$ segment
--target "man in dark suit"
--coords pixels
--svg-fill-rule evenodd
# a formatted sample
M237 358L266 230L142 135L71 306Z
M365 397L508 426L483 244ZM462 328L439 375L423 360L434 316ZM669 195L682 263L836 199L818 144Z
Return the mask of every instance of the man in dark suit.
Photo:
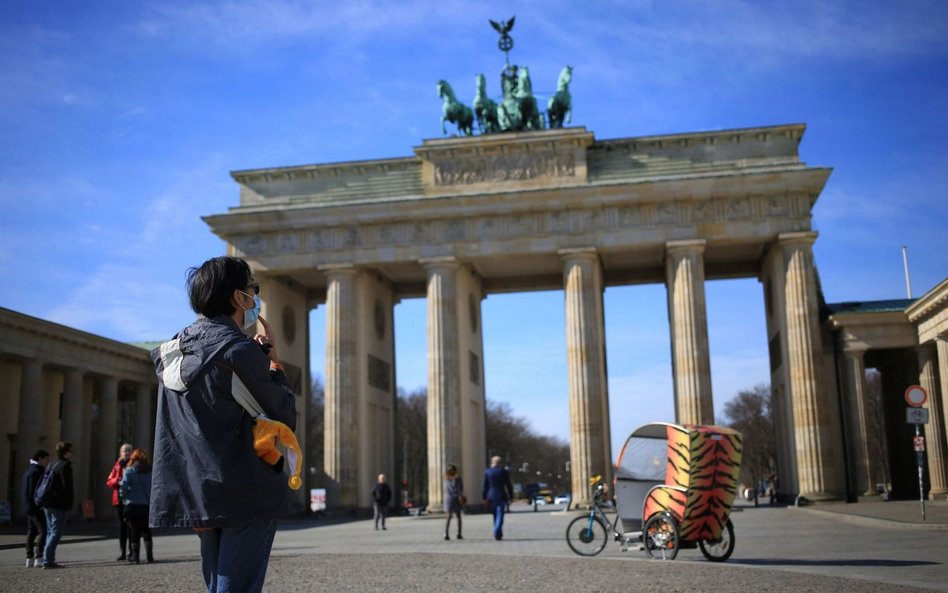
M506 468L501 466L502 460L498 455L491 458L491 467L485 470L482 491L482 497L491 507L494 518L493 532L495 540L501 540L503 536L503 529L504 515L507 503L513 496L513 490L509 474Z

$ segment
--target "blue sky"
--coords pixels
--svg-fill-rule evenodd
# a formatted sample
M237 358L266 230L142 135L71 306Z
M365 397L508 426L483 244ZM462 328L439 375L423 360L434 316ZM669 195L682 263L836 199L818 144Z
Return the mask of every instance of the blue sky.
M573 125L584 126L601 139L803 122L809 126L800 148L802 161L835 169L815 209L816 259L827 301L904 298L901 246L907 245L915 297L948 276L948 191L948 3L716 0L589 2L311 2L276 0L233 0L226 2L167 2L7 0L0 7L0 268L7 283L0 306L124 341L165 339L193 319L184 292L185 269L225 250L199 217L225 211L239 202L232 170L412 155L412 147L441 135L436 80L447 79L465 102L474 96L474 75L484 72L492 95L504 60L488 22L516 16L511 62L529 66L536 93L551 93L563 65L573 65ZM559 292L489 296L483 304L487 397L508 403L542 432L566 437L568 428L563 295ZM673 419L669 345L664 286L611 287L605 294L612 432L615 448L638 423ZM738 390L768 379L761 289L754 279L707 284L715 407L718 411ZM424 300L406 300L396 308L398 384L410 390L426 383ZM312 312L314 371L322 374L324 311Z

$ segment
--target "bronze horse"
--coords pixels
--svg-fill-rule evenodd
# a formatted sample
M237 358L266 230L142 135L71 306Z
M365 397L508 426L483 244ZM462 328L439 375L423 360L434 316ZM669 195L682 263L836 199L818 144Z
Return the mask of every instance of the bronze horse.
M564 123L570 123L572 114L571 97L569 90L569 85L571 81L572 70L571 66L566 65L561 72L558 79L557 92L549 99L547 112L550 128L561 128Z
M473 107L477 120L479 129L481 134L486 134L499 132L500 128L497 111L498 105L486 95L486 81L483 74L478 74L476 78L476 93L473 102Z
M443 114L441 119L442 133L447 134L444 122L449 121L457 125L458 132L468 136L473 135L473 124L474 116L471 108L464 105L457 100L452 88L448 82L441 80L437 83L438 94L443 100Z

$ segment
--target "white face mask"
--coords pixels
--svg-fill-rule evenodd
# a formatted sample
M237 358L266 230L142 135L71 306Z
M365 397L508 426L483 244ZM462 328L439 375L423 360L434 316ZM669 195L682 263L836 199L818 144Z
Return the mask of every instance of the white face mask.
M259 316L261 308L260 300L258 295L254 295L252 296L242 291L238 291L247 296L252 298L254 302L254 306L250 309L244 309L244 314L245 312L243 327L245 329L249 328L255 324Z

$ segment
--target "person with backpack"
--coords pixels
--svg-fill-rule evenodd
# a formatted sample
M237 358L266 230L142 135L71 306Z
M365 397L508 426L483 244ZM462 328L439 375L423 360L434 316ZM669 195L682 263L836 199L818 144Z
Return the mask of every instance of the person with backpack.
M302 500L289 488L282 455L273 461L259 456L254 444L255 418L247 408L258 407L260 417L283 423L292 431L296 425L296 399L279 360L272 326L260 316L259 288L246 261L235 257L215 257L188 271L187 289L191 307L198 316L192 324L151 352L159 382L149 521L150 527L186 527L195 530L200 540L202 574L208 591L260 592L263 588L278 519L303 510ZM259 321L263 331L251 338L243 332L253 330Z
M30 459L30 464L23 477L23 508L25 509L28 526L26 545L26 568L42 566L42 560L46 537L46 521L44 511L35 503L35 495L38 486L50 461L49 452L39 448Z
M129 538L130 546L128 561L136 564L140 563L140 553L141 539L144 538L147 563L154 562L151 531L148 525L149 506L151 486L151 469L147 452L141 449L135 449L128 462L120 486L121 497L124 503L125 509L124 516L130 528Z
M48 528L43 559L43 569L56 569L63 567L56 562L56 549L62 536L66 513L73 507L74 500L73 483L73 474L70 460L73 455L71 442L63 441L56 444L56 452L57 460L48 466L38 487L34 499L37 505L43 507Z

